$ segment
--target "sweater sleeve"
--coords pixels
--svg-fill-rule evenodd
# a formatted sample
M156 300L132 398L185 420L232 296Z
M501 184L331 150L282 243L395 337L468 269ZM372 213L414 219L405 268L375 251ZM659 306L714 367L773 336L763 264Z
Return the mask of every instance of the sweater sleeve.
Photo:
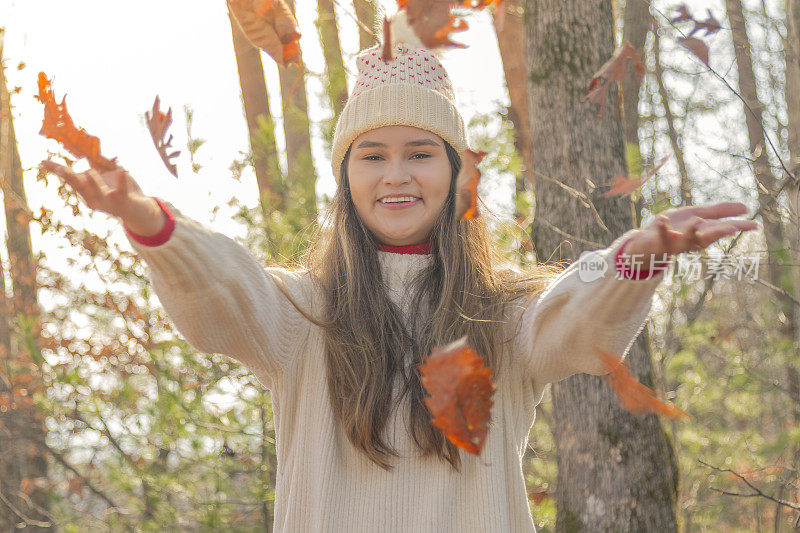
M624 357L643 328L650 311L655 290L663 279L668 264L642 275L619 266L619 252L636 231L632 229L617 238L609 247L585 253L568 267L540 294L524 307L514 341L515 352L519 357L525 377L533 381L539 397L547 383L558 381L577 373L600 375L607 373L595 353L595 347Z
M146 263L155 292L168 315L180 333L195 349L207 353L221 353L240 361L268 386L283 372L297 354L302 335L309 323L280 291L270 274L278 278L301 306L310 309L309 279L308 273L263 266L242 246L223 234L214 231L184 215L169 202L163 202L162 209L173 220L167 224L173 227L161 238L148 241L126 230L126 235L133 248Z

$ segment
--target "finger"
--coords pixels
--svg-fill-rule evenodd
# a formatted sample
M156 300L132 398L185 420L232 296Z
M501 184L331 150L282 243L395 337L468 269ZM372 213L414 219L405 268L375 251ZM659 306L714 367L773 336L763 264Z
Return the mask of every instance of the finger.
M742 231L757 229L758 225L755 221L743 220L732 220L730 221L717 221L708 223L703 227L701 241L705 247L723 237L736 235Z
M102 179L94 169L90 169L82 173L86 178L86 188L89 195L83 199L87 200L87 204L100 200L103 195L103 186Z
M745 214L748 210L746 205L740 202L723 202L715 204L702 206L695 206L688 208L691 210L691 214L706 219L715 219Z
M55 174L61 178L80 195L83 197L86 191L85 180L79 175L66 166L60 165L51 161L42 161L41 166L47 171Z
M699 226L705 221L697 215L691 221L684 235L684 245L686 250L695 251L704 247L700 241L700 235Z

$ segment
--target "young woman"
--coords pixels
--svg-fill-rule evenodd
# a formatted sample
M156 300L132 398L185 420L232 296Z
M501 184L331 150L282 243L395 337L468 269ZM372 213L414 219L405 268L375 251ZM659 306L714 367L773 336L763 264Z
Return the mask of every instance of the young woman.
M146 195L124 170L101 174L91 170L79 175L49 161L42 164L75 188L89 206L121 218L134 249L146 260L158 298L182 335L201 352L226 354L246 364L272 393L277 439L276 531L534 531L520 463L545 385L580 372L603 374L594 347L624 355L643 327L656 289L673 254L705 247L722 236L756 228L754 221L721 219L746 213L745 205L734 203L668 210L646 227L624 233L609 246L572 264L562 272L542 266L527 274L505 267L482 219L461 220L456 215L456 180L467 138L447 74L431 52L400 43L393 48L394 60L382 62L380 46L359 54L356 86L337 124L332 147L332 164L339 188L301 268L263 267L241 245L185 216L172 204ZM492 369L496 387L490 429L480 457L460 451L431 425L417 366L433 348L465 336ZM636 254L648 266L652 258L666 261L651 271L634 271L627 256Z

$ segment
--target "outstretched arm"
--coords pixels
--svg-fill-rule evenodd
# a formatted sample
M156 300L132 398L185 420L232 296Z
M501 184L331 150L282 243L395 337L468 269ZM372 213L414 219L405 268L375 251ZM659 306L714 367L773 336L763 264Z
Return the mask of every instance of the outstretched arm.
M547 383L557 381L581 372L598 375L605 374L606 370L595 354L595 348L624 357L643 328L652 305L652 297L674 255L686 251L704 248L722 237L758 227L753 220L714 220L745 213L747 207L734 201L720 204L672 209L661 214L645 228L627 231L606 248L583 255L556 278L547 289L524 308L515 341L516 352L528 377L533 380L539 394Z
M44 167L56 173L76 189L90 207L102 210L121 218L132 246L146 262L157 296L178 330L194 348L207 353L221 353L235 358L247 366L268 386L288 367L309 324L280 291L269 273L279 278L300 305L310 309L310 284L306 274L275 268L265 268L242 246L223 234L215 232L181 213L170 203L144 196L128 174L109 176L90 171L77 175L65 167L51 163Z

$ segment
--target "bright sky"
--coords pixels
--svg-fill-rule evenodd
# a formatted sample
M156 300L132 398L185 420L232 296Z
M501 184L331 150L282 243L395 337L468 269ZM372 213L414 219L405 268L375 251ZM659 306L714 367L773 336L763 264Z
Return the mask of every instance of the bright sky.
M42 70L52 81L57 100L66 93L69 112L79 127L100 138L103 155L117 158L146 192L172 201L182 212L231 236L242 233L242 228L229 218L235 211L224 204L213 223L210 210L235 195L248 207L256 206L257 189L254 174L249 170L240 182L232 179L229 167L249 145L225 0L203 1L187 0L120 2L105 0L6 0L0 4L0 18L6 29L4 56L10 88L22 87L12 98L14 120L30 207L36 213L43 204L53 209L61 203L54 192L58 177L52 176L50 188L35 181L36 167L49 150L63 152L56 142L39 135L43 116L42 106L35 98L37 73ZM497 110L497 102L507 100L499 54L489 12L479 12L468 16L469 30L456 36L470 47L445 51L441 60L453 79L458 103L467 122L475 114ZM150 110L156 94L160 95L162 109L173 107L172 145L182 150L178 163L179 180L170 175L159 158L145 126L144 113ZM325 70L315 22L317 3L298 3L301 46L308 69L319 74ZM353 73L358 45L357 27L353 19L352 3L344 1L336 5L347 69ZM318 134L312 148L319 175L318 194L332 194L335 184L321 140ZM281 117L277 66L266 53L262 53L273 116ZM192 174L189 159L184 105L193 109L192 137L206 140L195 160L203 167L198 174ZM327 117L321 83L312 77L307 87L312 122ZM100 234L119 225L100 212L92 218ZM42 236L33 231L34 249L48 249ZM56 211L62 221L72 221L71 213ZM281 124L277 128L279 150L283 144ZM387 10L394 11L394 1L386 1ZM21 71L16 68L21 61L27 65ZM48 252L48 261L58 260Z

